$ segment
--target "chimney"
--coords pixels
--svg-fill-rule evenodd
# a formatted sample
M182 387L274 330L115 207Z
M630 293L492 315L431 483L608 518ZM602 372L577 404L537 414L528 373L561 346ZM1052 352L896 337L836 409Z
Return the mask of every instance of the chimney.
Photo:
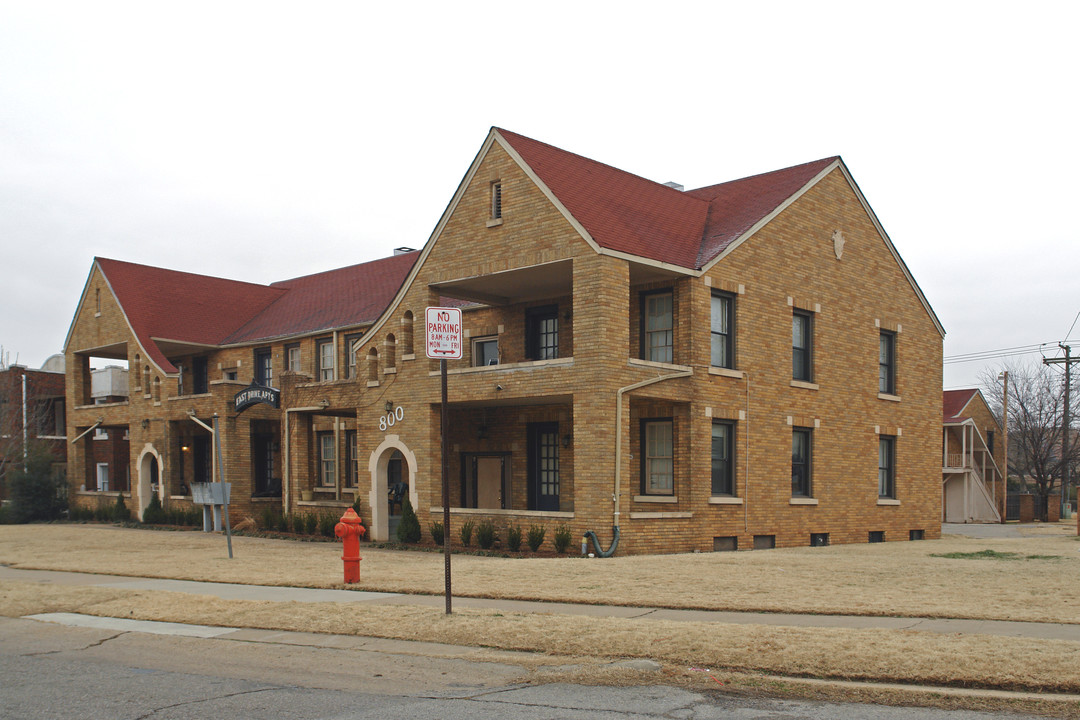
M416 249L408 247L403 246L394 249L392 253L396 256L405 254L413 252L416 252Z

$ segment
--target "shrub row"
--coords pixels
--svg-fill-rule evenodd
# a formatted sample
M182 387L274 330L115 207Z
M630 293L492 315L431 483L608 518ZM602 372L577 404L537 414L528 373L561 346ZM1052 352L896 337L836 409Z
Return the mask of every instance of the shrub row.
M464 520L459 527L459 537L463 546L468 547L472 545L474 533L477 543L481 549L490 550L500 538L499 531L493 521L485 519L476 524L471 520ZM572 532L568 525L561 524L556 527L552 540L555 551L560 554L566 553L572 541ZM531 552L537 552L544 542L546 535L546 527L533 525L523 536ZM511 524L506 529L507 548L512 552L520 552L523 538L522 527ZM443 523L434 522L429 525L429 532L435 544L439 546L443 545L445 534ZM399 526L398 537L403 542L410 542L403 539ZM419 533L416 539L411 542L419 542ZM402 521L404 523L404 510Z
M286 532L301 535L321 536L331 538L335 537L335 526L339 520L338 515L331 513L299 513L283 514L278 508L264 507L258 522L260 529L272 532Z

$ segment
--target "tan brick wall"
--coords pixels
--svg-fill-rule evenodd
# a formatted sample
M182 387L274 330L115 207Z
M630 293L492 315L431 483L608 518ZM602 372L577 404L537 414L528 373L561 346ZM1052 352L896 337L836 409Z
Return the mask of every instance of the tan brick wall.
M393 317L414 314L416 359L398 363L397 372L374 387L357 387L360 465L391 433L414 453L420 466L414 481L423 528L441 504L437 362L423 358L423 312L439 298L429 284L571 259L573 297L554 299L571 307L572 327L561 326L560 353L569 335L573 357L564 364L465 371L472 358L450 362L449 395L453 407L450 481L454 498L460 498L460 454L478 447L512 454L515 513L490 513L499 525L543 523L571 525L576 539L588 528L610 541L615 449L615 399L618 388L681 369L627 362L639 354L640 292L669 286L675 295L675 361L693 367L694 377L660 382L631 392L624 402L620 501L621 552L712 550L714 537L737 536L740 548L752 547L754 535L775 535L777 546L809 544L810 533L829 532L831 542L866 542L870 531L884 531L887 540L907 539L909 530L923 530L929 539L940 534L941 335L840 171L831 174L706 274L714 287L736 292L736 367L750 379L710 374L710 289L703 278L681 277L630 286L628 262L595 253L497 145L482 163ZM562 464L563 514L546 516L526 512L519 491L525 484L526 425L536 403L550 403L550 414L572 424L572 462ZM639 418L660 415L675 418L675 503L641 502ZM524 357L524 306L554 301L539 300L464 312L464 327L474 336L499 333L502 363L517 363ZM711 504L711 426L713 417L733 419L736 426L735 473L739 504ZM814 390L791 384L791 307L814 309ZM813 426L813 505L792 505L789 479L792 424ZM897 400L877 397L878 341L882 329L897 332ZM877 465L879 434L896 434L896 504L878 504ZM503 224L488 228L490 181L503 182ZM405 419L390 431L378 430L386 399L403 408ZM483 412L499 428L482 440L470 439ZM842 229L847 241L841 260L834 255L832 233ZM380 336L397 326L392 321L375 334ZM361 497L367 501L362 470Z

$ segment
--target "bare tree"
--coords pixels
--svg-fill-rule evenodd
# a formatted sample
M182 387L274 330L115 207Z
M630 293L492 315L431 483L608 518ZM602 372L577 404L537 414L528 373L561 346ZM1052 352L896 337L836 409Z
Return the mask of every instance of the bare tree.
M1048 498L1056 486L1063 491L1062 480L1066 467L1075 468L1080 458L1080 445L1071 434L1063 455L1064 421L1064 380L1062 374L1042 364L1017 364L1004 367L1009 373L1008 406L1009 459L1008 472L1025 480L1029 479L1034 483L1037 494L1041 497L1042 521L1047 519ZM984 392L998 418L1002 418L1004 388L997 371L985 371L980 377Z

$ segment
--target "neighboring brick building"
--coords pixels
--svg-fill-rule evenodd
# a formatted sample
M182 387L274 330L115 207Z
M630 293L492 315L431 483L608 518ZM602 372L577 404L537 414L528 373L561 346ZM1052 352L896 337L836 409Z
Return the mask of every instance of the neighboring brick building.
M978 389L962 389L943 392L942 470L942 518L944 522L1000 522L1005 512L1006 488L1003 476L1004 460L1004 436L1000 424Z
M34 370L18 364L0 366L0 478L6 478L15 465L21 462L25 452L34 444L43 446L54 455L54 471L63 475L66 467L64 384L63 358L55 356L48 360L42 369ZM0 482L0 501L7 498L5 482Z
M449 362L451 521L493 519L504 538L506 525L567 525L577 537L594 530L607 548L618 526L621 552L668 552L939 537L942 327L839 157L684 193L509 132L493 128L422 252L268 287L96 260L68 341L70 434L89 428L102 407L85 407L87 357L126 357L141 376L128 401L107 410L129 427L133 467L155 458L169 487L164 502L186 502L184 481L208 476L206 449L193 462L183 443L207 437L186 415L223 418L225 465L236 503L249 512L261 502L280 503L289 511L344 507L358 495L373 538L388 538L400 504L387 498L405 487L424 527L441 517L440 390L438 362L425 358L425 307L450 305L464 309L465 359ZM238 417L229 402L254 377L281 388L281 410L261 404ZM297 346L300 372L281 372ZM71 465L83 468L85 452L74 444Z

